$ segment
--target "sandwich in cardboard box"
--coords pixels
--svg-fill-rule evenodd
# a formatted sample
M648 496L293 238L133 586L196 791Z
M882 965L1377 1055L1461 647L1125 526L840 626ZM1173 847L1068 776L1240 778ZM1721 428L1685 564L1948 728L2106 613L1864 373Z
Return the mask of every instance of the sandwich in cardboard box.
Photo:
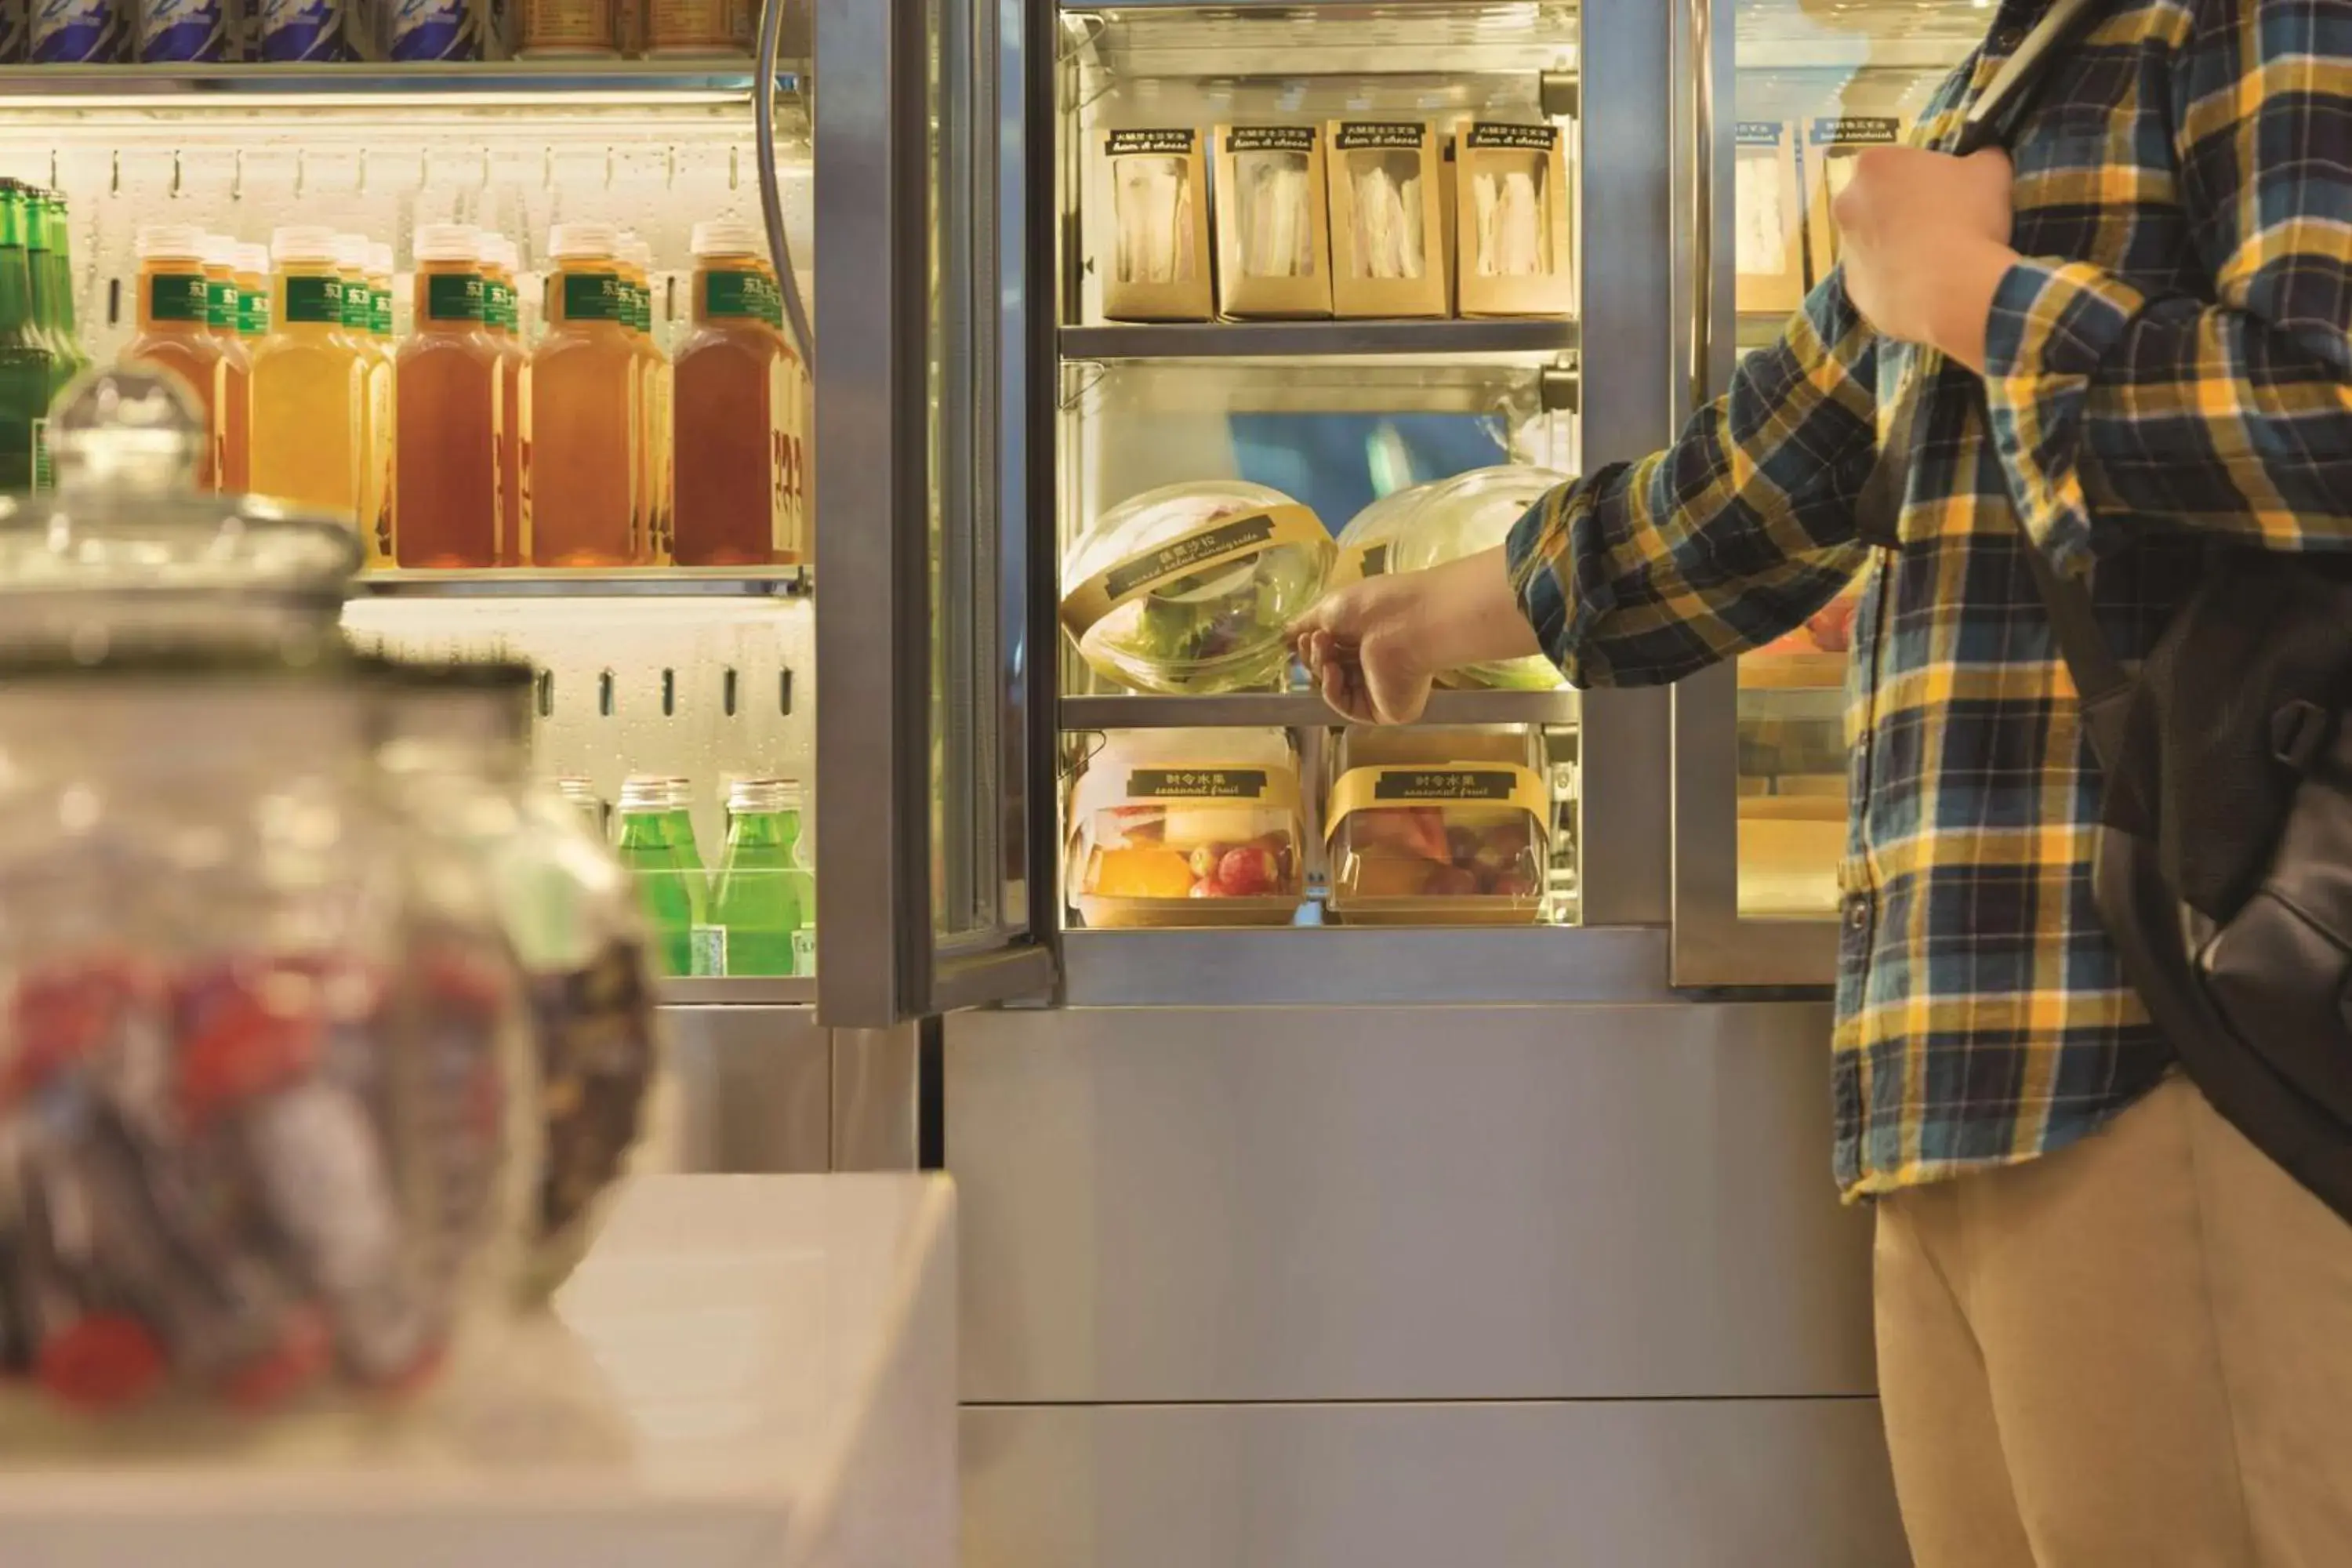
M1214 225L1218 246L1218 298L1221 314L1233 319L1315 319L1330 317L1332 305L1324 159L1319 125L1221 125L1215 132Z
M1213 315L1207 170L1200 132L1192 127L1107 129L1097 135L1093 256L1100 273L1102 310L1111 320L1147 321L1206 321Z
M1455 159L1456 276L1460 314L1466 317L1563 316L1573 312L1576 298L1570 220L1571 200L1560 130L1550 123L1509 123L1473 121L1457 129Z
M1327 162L1329 205L1333 314L1343 319L1444 318L1450 311L1447 269L1449 237L1444 222L1442 138L1434 126L1421 121L1334 120L1328 124Z

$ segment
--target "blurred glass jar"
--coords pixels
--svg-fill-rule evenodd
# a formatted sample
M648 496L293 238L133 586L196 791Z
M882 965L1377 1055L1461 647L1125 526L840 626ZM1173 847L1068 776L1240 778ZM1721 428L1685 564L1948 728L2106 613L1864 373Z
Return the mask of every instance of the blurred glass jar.
M572 1272L593 1238L602 1199L622 1174L646 1124L647 1101L661 1064L659 1014L646 929L632 879L574 802L532 777L528 764L533 669L522 664L477 663L439 666L386 664L377 667L379 757L397 811L420 832L444 840L485 878L507 938L522 968L535 1030L543 1116L543 1145L522 1287L529 1297L543 1300Z
M203 417L175 378L146 367L91 372L67 390L48 430L58 480L53 494L0 497L0 652L64 648L91 658L112 647L164 646L266 653L297 663L329 656L341 645L339 616L347 581L362 563L362 548L349 530L331 521L298 516L264 499L198 493L193 483L205 439Z
M539 1133L530 1033L518 975L478 879L445 845L409 832L382 806L372 764L369 705L346 671L270 656L117 650L0 654L0 1367L81 1415L162 1412L181 1442L188 1409L306 1410L412 1392L511 1318Z

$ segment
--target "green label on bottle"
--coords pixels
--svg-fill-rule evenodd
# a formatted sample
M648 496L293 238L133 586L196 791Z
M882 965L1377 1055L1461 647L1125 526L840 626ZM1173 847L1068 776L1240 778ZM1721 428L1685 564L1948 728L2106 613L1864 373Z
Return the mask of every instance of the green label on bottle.
M642 331L649 331L651 323L651 292L648 287L631 282L628 286L629 323L635 329Z
M233 281L206 279L207 322L215 328L228 328L236 325L237 291Z
M566 272L562 275L562 310L565 321L625 321L622 279L614 272Z
M725 927L697 925L690 928L691 973L696 976L724 977L728 974L728 932Z
M54 489L54 474L51 451L47 440L47 430L49 421L45 416L31 420L31 458L32 489L36 492L47 492Z
M343 318L343 286L340 277L306 275L289 277L286 280L286 321L289 323L341 324Z
M816 972L816 940L814 927L803 925L793 933L793 974L803 977L814 976Z
M711 271L704 274L704 311L712 319L745 319L765 321L767 309L765 279L754 271Z
M393 333L393 292L388 285L382 289L372 288L370 292L371 312L370 329L376 336L387 338Z
M199 273L158 273L151 276L149 296L151 319L159 321L205 323L209 321L209 291L205 279Z
M513 331L518 324L516 290L511 284L488 279L486 282L485 320L493 325Z
M269 296L266 289L247 290L240 289L237 293L236 323L240 336L254 337L266 334L269 327Z
M482 322L485 319L486 294L483 279L477 273L436 273L426 277L426 312L428 320L438 322Z
M341 325L363 332L371 329L373 319L373 303L371 291L364 283L353 283L346 279L341 296Z

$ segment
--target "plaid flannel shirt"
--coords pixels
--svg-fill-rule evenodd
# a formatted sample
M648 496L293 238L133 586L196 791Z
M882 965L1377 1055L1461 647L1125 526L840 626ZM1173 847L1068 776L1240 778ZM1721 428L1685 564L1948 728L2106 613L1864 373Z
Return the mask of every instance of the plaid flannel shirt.
M2017 263L1997 290L1983 378L1874 336L1833 274L1664 454L1599 471L1546 499L1515 530L1509 553L1523 609L1576 685L1664 683L1793 630L1862 573L1847 701L1851 801L1833 1056L1837 1174L1849 1198L2027 1160L2082 1138L2155 1084L2172 1060L2121 973L2089 889L2089 850L2099 788L2068 679L2024 560L2017 517L2065 570L2087 573L2108 638L2126 660L2143 657L2192 585L2205 541L2222 537L2294 552L2352 546L2352 0L2113 0L2092 31L2054 67L2014 145ZM1858 542L1854 506L1897 398L1927 363L1897 548ZM1988 40L1940 89L1918 130L1920 145L1949 146L1965 111L2042 4L2003 0Z

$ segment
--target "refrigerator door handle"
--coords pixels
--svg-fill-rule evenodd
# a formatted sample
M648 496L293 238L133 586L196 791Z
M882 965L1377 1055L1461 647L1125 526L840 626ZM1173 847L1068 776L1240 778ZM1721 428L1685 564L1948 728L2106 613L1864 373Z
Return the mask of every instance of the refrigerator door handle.
M776 154L775 85L780 63L782 25L787 0L763 0L753 86L756 160L761 211L771 258L775 268L785 315L807 368L814 374L814 339L783 221Z

